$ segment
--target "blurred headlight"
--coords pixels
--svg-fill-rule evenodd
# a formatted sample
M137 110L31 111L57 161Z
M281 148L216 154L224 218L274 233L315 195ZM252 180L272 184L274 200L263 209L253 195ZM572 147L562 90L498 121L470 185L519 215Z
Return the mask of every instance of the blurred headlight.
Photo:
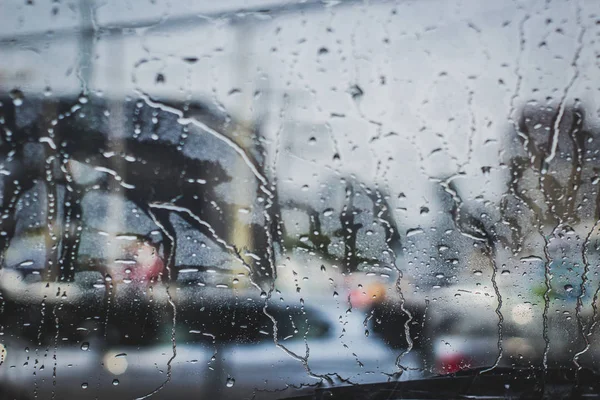
M128 364L126 357L123 353L109 352L105 354L103 360L104 366L107 371L114 375L121 375L127 370Z

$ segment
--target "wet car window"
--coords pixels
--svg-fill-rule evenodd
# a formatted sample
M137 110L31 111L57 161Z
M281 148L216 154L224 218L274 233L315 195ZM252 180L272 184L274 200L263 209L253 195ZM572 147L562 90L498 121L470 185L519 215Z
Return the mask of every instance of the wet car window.
M224 398L257 399L312 398L391 398L502 397L571 395L592 397L598 394L598 315L600 244L600 120L597 83L600 4L594 1L301 1L62 1L10 0L0 7L0 398Z

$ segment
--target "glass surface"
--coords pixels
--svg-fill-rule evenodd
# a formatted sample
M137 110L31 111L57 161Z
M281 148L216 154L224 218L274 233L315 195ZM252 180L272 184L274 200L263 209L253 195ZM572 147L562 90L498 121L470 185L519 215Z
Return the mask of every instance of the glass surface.
M474 371L481 377L504 371L595 373L600 369L598 298L600 291L600 137L599 66L600 2L589 0L272 1L10 0L0 4L0 398L47 399L217 398L266 399L288 398L344 386L437 378L426 389L436 392L446 377Z

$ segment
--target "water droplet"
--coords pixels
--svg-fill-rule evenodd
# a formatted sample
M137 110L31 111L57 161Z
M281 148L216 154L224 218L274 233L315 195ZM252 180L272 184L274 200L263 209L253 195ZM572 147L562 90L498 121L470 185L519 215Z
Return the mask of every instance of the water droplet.
M87 342L83 342L81 345L81 350L86 351L89 349L89 343Z
M335 291L334 290L333 297L336 298L339 296L337 292Z
M234 386L235 382L235 379L231 377L228 377L226 382L226 386L230 388Z
M27 260L22 262L17 266L20 267L28 267L33 265L34 263L35 262L31 260Z
M429 213L430 209L428 207L424 206L423 205L420 209L420 213L421 215L425 215Z
M369 337L369 333L370 334L368 329L366 329L365 332L365 336L368 337Z
M81 95L78 100L82 104L86 104L88 101L88 97L85 95Z
M360 86L356 85L352 85L349 89L349 92L353 99L356 100L360 99L363 96L364 92Z
M501 275L509 275L510 273L510 271L508 270L503 270L501 273Z
M568 284L564 286L564 290L568 292L571 292L573 290L573 286L569 284Z
M333 213L333 209L329 208L325 210L324 209L323 215L326 217L328 217L332 215Z
M477 270L472 273L476 276L480 276L482 275L482 271L481 270Z
M321 271L325 272L326 271L326 267L323 265L321 265Z
M442 273L438 273L434 276L439 279L444 278L445 275Z
M261 291L260 297L264 299L265 298L267 297L267 293L263 291L262 293Z
M542 259L541 257L530 255L532 256L522 257L520 260L523 262L529 262L538 261L542 261Z
M112 383L115 387L116 386L119 384L119 380L117 379L113 379Z
M310 137L309 140L309 144L313 145L316 144L316 140L317 141L315 137Z
M406 235L408 237L414 236L415 235L420 234L424 232L423 229L419 228L415 228L407 230Z
M87 389L88 388L88 384L89 383L85 382L81 384L81 388L83 389Z
M18 107L22 105L23 103L24 95L22 91L18 89L14 89L10 91L10 96L13 101L13 104Z

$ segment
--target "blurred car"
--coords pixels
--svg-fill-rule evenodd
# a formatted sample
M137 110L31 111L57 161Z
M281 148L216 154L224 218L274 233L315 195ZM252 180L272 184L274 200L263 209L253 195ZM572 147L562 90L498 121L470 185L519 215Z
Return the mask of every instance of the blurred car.
M316 385L321 378L326 381L359 383L378 382L394 371L397 354L390 351L379 339L365 335L364 318L353 312L342 315L333 314L323 307L269 305L267 311L277 322L278 348L273 340L273 321L263 312L264 298L241 296L236 299L224 297L216 292L211 296L179 295L188 300L179 304L175 325L170 319L168 309L162 308L166 303L166 293L154 295L159 309L151 310L141 319L147 321L146 326L133 323L123 324L128 313L134 318L135 309L123 306L107 319L94 318L68 324L71 333L66 328L58 338L46 338L46 350L36 350L35 336L30 343L20 338L3 337L4 360L0 366L0 385L18 389L22 398L52 396L57 399L70 398L76 393L77 398L92 398L114 396L138 398L156 391L152 397L192 396L198 392L235 398L277 398L282 392ZM416 353L403 358L403 366L416 370L420 367ZM77 341L68 335L83 333ZM403 378L414 377L419 372L410 372Z

